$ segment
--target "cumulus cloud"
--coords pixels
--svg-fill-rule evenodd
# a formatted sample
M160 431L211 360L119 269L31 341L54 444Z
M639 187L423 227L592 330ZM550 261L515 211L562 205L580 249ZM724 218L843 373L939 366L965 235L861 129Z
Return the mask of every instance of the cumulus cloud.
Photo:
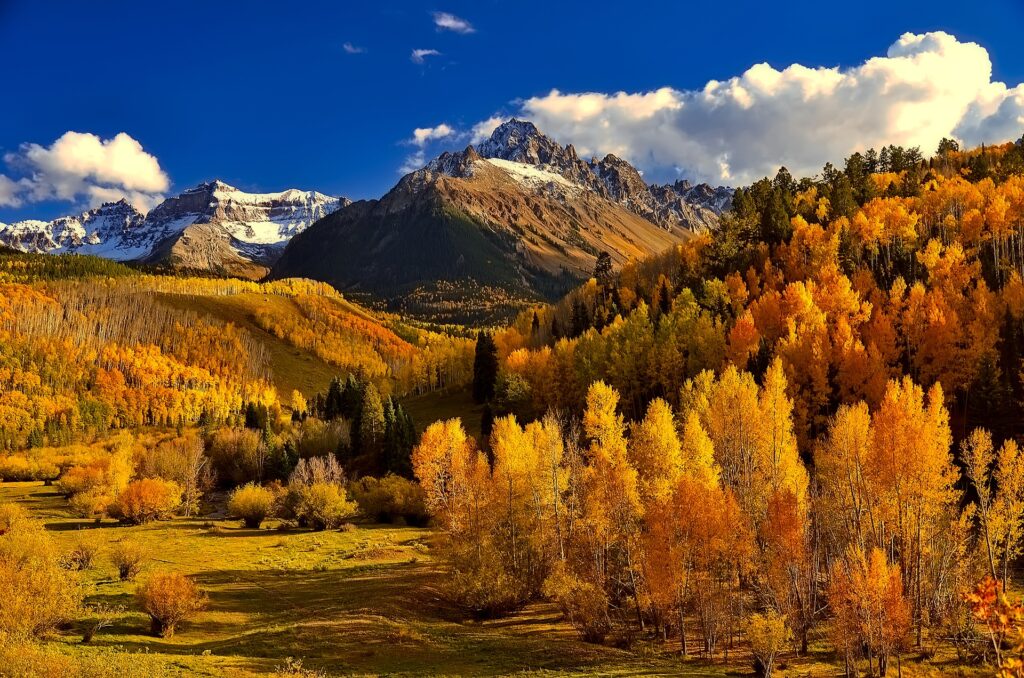
M420 64L426 63L425 62L426 57L433 56L440 56L442 53L435 49L414 49L411 54L410 58L413 63Z
M419 170L426 164L425 151L420 149L406 157L401 165L398 169L398 173L404 175Z
M474 33L475 29L470 22L447 12L433 12L434 22L438 29L443 30L447 30L462 34L467 34Z
M0 174L0 203L11 205L45 200L82 201L93 207L106 202L124 198L144 212L161 200L170 185L169 178L161 168L156 157L146 152L138 141L124 132L105 140L93 134L68 131L49 146L32 143L23 144L17 152L6 154L4 158L10 168L22 172L25 176L16 182Z
M350 42L345 42L342 47L345 52L349 54L361 54L366 52L365 48L357 46Z
M1012 88L992 80L992 64L987 51L976 43L962 42L945 32L903 35L882 55L848 69L794 65L778 70L765 63L754 65L742 74L722 81L712 80L699 90L683 90L667 87L648 92L566 93L557 90L519 102L517 113L560 141L573 143L582 154L616 153L663 180L679 173L698 180L741 185L773 173L783 164L796 175L813 175L828 161L838 162L854 151L894 143L933 152L942 136L953 136L970 145L1016 140L1024 129L1024 84ZM475 139L494 128L495 118L474 126Z
M496 115L486 119L474 125L470 131L470 137L471 143L475 144L485 140L489 137L498 126L508 119L504 116L500 116Z
M18 207L24 203L19 194L22 188L19 183L12 180L8 177L4 175L0 175L0 207Z
M454 129L446 123L442 123L434 127L416 128L413 132L413 136L409 143L422 148L429 142L435 140L442 139L450 136L454 133Z

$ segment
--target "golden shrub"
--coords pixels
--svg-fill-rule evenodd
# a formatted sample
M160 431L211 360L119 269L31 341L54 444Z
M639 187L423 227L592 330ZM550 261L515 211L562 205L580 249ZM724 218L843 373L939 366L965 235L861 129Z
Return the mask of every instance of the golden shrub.
M234 489L228 504L228 512L232 517L242 520L247 528L258 529L264 519L273 512L276 496L272 490L252 483Z
M178 483L157 478L147 478L129 483L108 508L108 512L112 517L127 523L140 524L159 519L168 519L181 504L182 490Z
M58 553L52 537L36 522L24 519L0 536L0 580L3 590L0 600L0 632L14 638L29 638L41 635L74 618L80 608L82 592L76 575L60 567Z
M28 514L24 507L19 504L9 503L0 503L0 536L13 529L19 524L28 520Z
M296 514L301 521L317 530L334 529L341 527L345 520L354 515L358 509L357 503L349 500L344 487L335 483L318 482L307 486L301 486L298 490Z
M129 539L123 539L114 543L111 549L110 557L113 564L117 568L120 580L127 581L134 579L141 571L146 562L150 557L150 552L148 548L139 542Z
M141 608L150 616L152 633L161 637L169 637L173 635L178 625L205 607L208 601L207 597L192 580L179 573L157 573L138 589L137 596Z

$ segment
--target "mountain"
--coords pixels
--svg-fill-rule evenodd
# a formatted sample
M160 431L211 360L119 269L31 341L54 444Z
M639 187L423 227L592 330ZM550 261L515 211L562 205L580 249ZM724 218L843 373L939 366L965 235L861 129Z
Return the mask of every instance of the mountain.
M616 264L664 250L717 223L717 210L725 209L731 192L718 202L708 196L702 203L690 202L686 194L695 188L683 183L653 190L629 164L611 155L600 161L582 161L571 145L563 147L541 133L532 123L512 120L498 127L490 138L461 152L445 153L421 169L407 175L380 200L359 201L331 214L291 240L270 277L307 277L325 281L348 293L364 293L398 311L439 321L498 319L539 300L555 299L592 274L597 255L607 250ZM711 197L729 190L706 188Z
M117 260L159 264L178 269L223 273L248 277L261 277L279 256L288 240L311 224L350 202L315 192L292 189L277 193L246 193L219 181L212 180L166 200L144 216L125 201L109 203L75 216L62 217L49 222L31 220L0 226L0 243L25 252L90 254Z

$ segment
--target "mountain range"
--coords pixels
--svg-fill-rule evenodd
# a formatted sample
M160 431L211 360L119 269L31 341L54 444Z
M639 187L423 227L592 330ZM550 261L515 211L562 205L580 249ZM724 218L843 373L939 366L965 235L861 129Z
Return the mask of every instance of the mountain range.
M446 152L403 178L381 199L356 201L295 189L274 193L247 193L219 181L204 183L165 200L144 215L123 200L49 222L32 220L0 225L0 244L25 252L86 254L166 268L250 278L304 277L325 281L344 291L410 315L439 320L495 320L533 302L557 298L592 274L598 254L608 252L616 265L656 253L716 227L719 215L731 206L732 189L685 182L649 185L635 167L614 155L584 160L571 145L562 146L542 133L532 122L512 119L498 126L488 138L461 151Z
M562 146L540 132L532 123L513 119L498 126L487 140L458 152L448 152L401 179L394 189L378 200L358 201L331 214L294 238L272 270L271 277L306 277L326 281L343 291L364 294L404 313L442 320L471 317L475 320L495 319L536 300L557 298L592 274L597 256L606 250L616 264L662 251L716 225L720 213L731 205L732 189L680 183L650 187L635 168L615 155L584 161L571 145Z
M124 200L106 204L78 215L59 218L49 222L32 220L0 225L0 243L24 252L89 254L117 260L161 265L172 268L253 278L264 276L292 237L315 221L348 204L349 200L315 192L292 189L277 193L246 193L218 180L201 184L161 203L145 216Z

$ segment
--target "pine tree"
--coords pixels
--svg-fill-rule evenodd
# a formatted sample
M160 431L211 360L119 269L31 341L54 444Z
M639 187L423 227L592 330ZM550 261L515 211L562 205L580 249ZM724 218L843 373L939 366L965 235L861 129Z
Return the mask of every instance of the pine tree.
M331 380L324 403L323 414L323 419L329 421L341 416L342 404L342 389L340 380L337 376Z
M382 401L376 387L371 383L365 387L359 418L360 444L360 452L366 454L379 454L384 441L385 425L385 413Z
M490 401L494 396L495 384L498 373L498 363L497 348L492 337L488 332L480 331L477 337L474 365L473 392L474 400L479 403Z

